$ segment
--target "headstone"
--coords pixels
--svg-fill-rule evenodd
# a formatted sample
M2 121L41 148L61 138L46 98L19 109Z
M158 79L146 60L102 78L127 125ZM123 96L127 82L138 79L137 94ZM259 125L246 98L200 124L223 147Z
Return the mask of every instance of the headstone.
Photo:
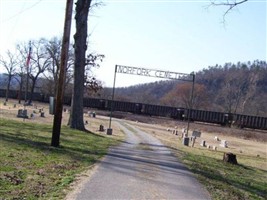
M224 153L223 160L225 162L227 162L233 164L239 164L237 162L236 155L232 153L228 152L229 153Z
M175 134L175 130L173 130L172 133Z
M200 145L204 147L206 147L206 141L204 140L202 140Z
M182 141L182 144L186 146L189 146L189 137L184 137Z
M40 115L40 117L45 117L45 113L43 112L41 112Z
M112 130L113 129L109 128L107 130L107 135L112 135Z
M219 141L219 139L216 135L214 138L214 140Z
M195 129L192 133L192 136L199 137L201 136L201 132L199 131L195 131Z
M20 118L28 118L27 114L27 110L21 109L19 109L18 112L17 117Z
M217 151L217 147L215 146L213 146L213 150L216 151Z
M178 135L178 130L175 130L175 135Z
M34 114L32 112L30 116L32 119L34 116Z
M220 146L226 148L228 147L228 142L225 140L221 140L221 142Z
M16 108L16 104L15 105L14 103L13 108Z
M99 131L102 132L104 131L104 126L101 124L99 127Z
M7 105L6 101L2 104L5 106Z
M186 133L186 128L182 128L182 133Z

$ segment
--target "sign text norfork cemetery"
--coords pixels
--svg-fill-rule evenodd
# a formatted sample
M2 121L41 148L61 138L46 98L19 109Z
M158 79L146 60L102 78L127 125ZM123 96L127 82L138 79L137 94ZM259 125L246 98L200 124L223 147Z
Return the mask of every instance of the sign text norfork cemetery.
M188 74L174 72L168 71L159 70L155 69L148 69L140 67L133 67L120 65L116 65L116 73L121 73L135 75L145 76L149 77L153 77L162 78L179 80L188 81L192 81L192 77Z

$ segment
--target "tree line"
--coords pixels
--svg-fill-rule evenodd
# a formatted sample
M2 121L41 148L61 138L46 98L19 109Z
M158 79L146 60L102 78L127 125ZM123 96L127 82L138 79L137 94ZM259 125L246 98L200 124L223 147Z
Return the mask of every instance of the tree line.
M192 105L190 105L191 83L186 83L179 81L161 81L145 84L141 84L124 88L117 88L115 97L117 100L164 105L179 107L188 107L192 106L195 109L200 109L224 112L263 116L267 115L267 72L266 61L255 60L244 63L240 62L236 63L226 63L222 65L211 66L196 73L196 81ZM33 92L39 92L45 95L55 96L57 88L57 82L59 73L61 40L57 37L49 39L41 38L38 40L31 40L31 59L29 67L29 94L28 100L30 104ZM6 101L8 101L8 93L11 86L18 91L19 102L24 98L21 94L26 88L26 62L29 51L29 43L25 42L16 45L15 52L8 50L5 55L0 55L0 67L6 71L0 80L1 84L6 90ZM98 68L105 55L89 53L85 58L86 62L84 76L84 96L103 98L109 98L111 94L111 88L102 88L101 81L95 79L91 72L93 67ZM71 96L73 90L74 50L72 44L69 50L69 58L67 66L67 71L65 89L65 96Z
M196 81L194 89L193 101L190 102L192 83L177 81L160 81L152 83L141 84L123 88L116 88L115 97L116 100L162 105L187 108L191 107L197 109L231 113L237 113L249 115L263 116L267 117L267 66L266 61L255 60L255 61L232 63L226 63L223 65L219 65L211 66L196 73ZM111 88L105 88L93 96L107 99L111 92Z
M4 55L0 55L0 67L4 72L1 76L1 88L6 90L6 101L8 101L8 93L10 88L18 91L19 104L24 97L21 95L26 89L27 67L28 67L29 87L29 95L27 98L29 105L32 101L32 94L35 92L39 92L45 95L55 96L57 90L57 86L60 67L61 45L61 39L54 37L50 39L41 38L37 40L30 40L31 46L30 61L29 66L26 65L27 58L29 55L29 42L24 42L17 44L14 51L8 50ZM92 68L96 68L100 67L100 64L104 58L104 54L90 53L86 56L86 64L84 78L84 83L86 90L96 90L102 86L101 82L95 79L92 73ZM65 93L67 96L71 96L73 83L74 59L74 49L72 44L69 50L69 57L67 65L67 71L65 85Z

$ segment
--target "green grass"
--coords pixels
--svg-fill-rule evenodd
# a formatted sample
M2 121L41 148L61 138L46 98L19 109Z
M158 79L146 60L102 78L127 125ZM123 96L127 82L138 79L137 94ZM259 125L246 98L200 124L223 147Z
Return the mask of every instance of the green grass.
M258 157L249 157L245 155L237 155L238 165L229 164L222 161L223 156L223 152L188 147L182 146L180 140L179 143L175 148L173 148L176 155L185 165L195 174L202 184L204 184L211 195L212 199L217 200L236 200L263 199L267 199L267 167L266 158ZM253 167L249 165L250 162L254 162L261 163L265 164L265 170L260 167Z
M215 151L201 147L191 147L182 145L182 140L180 137L176 137L176 139L168 138L160 132L156 132L156 137L161 140L163 144L170 148L174 155L192 171L200 182L206 187L213 200L267 200L267 157L247 155L243 153L236 154L238 163L238 165L223 162L223 158L224 152L220 151ZM143 130L147 132L145 128L139 127ZM149 133L155 133L154 131L150 130Z
M52 125L37 124L0 119L0 199L61 199L65 196L70 184L75 180L75 176L85 170L94 163L101 157L107 153L108 147L119 143L118 140L90 133L73 130L66 127L62 127L60 143L60 148L55 148L50 146L52 133Z

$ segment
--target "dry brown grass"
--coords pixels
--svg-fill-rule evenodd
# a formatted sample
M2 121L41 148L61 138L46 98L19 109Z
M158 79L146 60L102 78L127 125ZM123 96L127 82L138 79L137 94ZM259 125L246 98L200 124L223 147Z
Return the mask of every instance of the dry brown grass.
M216 125L200 124L191 123L190 126L189 136L193 130L198 130L202 132L201 138L197 138L195 145L195 148L204 151L211 151L206 148L200 146L201 140L205 140L207 145L213 146L217 146L217 151L222 152L229 152L229 151L238 155L267 158L267 147L266 143L267 139L267 132L254 130L245 130L225 127L221 127ZM141 128L152 134L171 146L177 146L177 143L181 143L181 132L182 128L186 127L188 123L184 122L176 121L164 118L159 118L129 114L119 112L115 112L113 117L123 118L130 121ZM35 116L24 121L26 122L43 123L47 123L51 124L53 121L53 115L49 115L48 104L39 103L34 101L33 106L27 106L28 113L29 117L32 112ZM99 129L101 123L105 128L105 129L109 127L109 118L100 115L109 115L109 112L101 111L96 111L96 118L89 117L89 109L85 109L84 121L89 123L84 126L89 130L98 134L105 134L106 132L100 132ZM17 118L18 109L24 109L23 105L16 104L17 101L10 99L6 106L3 105L4 100L0 98L0 117L23 121L25 119ZM66 106L63 107L68 111L63 113L62 122L63 125L67 125L69 117L69 112L70 108ZM116 125L112 122L113 134L118 134L119 137L123 138L123 135ZM220 141L215 141L215 135L221 140L226 140L228 143L228 148L220 147ZM167 131L168 128L174 130L176 126L180 136L173 135L171 131ZM45 117L40 117L39 109L42 109L45 113ZM258 163L251 163L252 167ZM267 169L266 165L261 167ZM14 103L17 106L14 108Z
M35 123L41 123L52 124L54 116L49 114L49 105L44 103L37 102L33 102L33 105L24 107L22 104L18 104L16 100L10 99L7 103L7 105L4 105L4 99L0 99L0 118L4 118L21 121ZM94 118L89 115L88 112L89 110L85 109L84 116L85 128L88 130L93 132L97 134L104 135L107 137L112 137L107 135L106 134L106 130L109 126L109 120L107 117L103 117L98 115ZM66 110L67 111L62 113L62 125L66 125L68 124L70 108L69 106L64 106L64 110ZM116 124L112 124L113 134L113 136L123 139L124 136L122 132ZM27 109L27 112L29 117L28 119L18 118L17 116L19 108L20 109ZM104 132L99 131L99 125L103 125L105 130ZM40 109L45 113L45 117L41 117ZM31 114L35 115L31 118L30 116ZM16 104L16 107L13 106Z

